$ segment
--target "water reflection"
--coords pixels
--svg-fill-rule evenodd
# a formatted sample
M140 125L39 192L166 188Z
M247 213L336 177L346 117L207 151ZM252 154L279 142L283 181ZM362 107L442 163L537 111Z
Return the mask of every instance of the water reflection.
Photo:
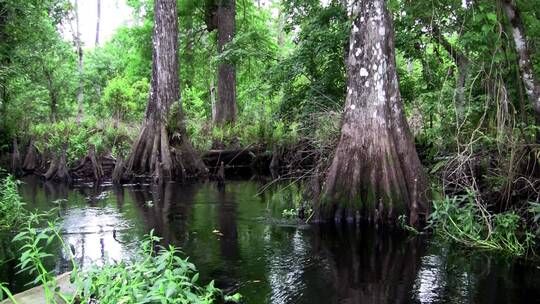
M198 266L203 281L215 280L217 285L229 291L237 291L243 294L246 303L523 303L527 296L540 296L538 289L540 276L537 266L478 253L467 255L454 248L429 243L425 240L381 229L377 230L359 226L327 227L290 224L281 220L282 209L291 208L301 197L298 186L273 185L260 194L263 185L256 182L231 182L222 188L212 183L188 185L166 184L161 186L137 185L122 187L83 185L74 188L31 180L21 190L24 198L32 208L50 209L56 199L62 199L61 212L64 222L63 232L66 240L73 248L77 260L85 266L103 263L107 260L119 260L132 256L142 236L152 230L163 239L163 243L181 246L183 252ZM65 254L58 247L56 258L47 265L60 272L70 268ZM29 278L5 275L0 278L19 290ZM11 261L2 265L2 273L14 273L15 263ZM3 244L1 253L9 249L10 245L6 238L0 238Z

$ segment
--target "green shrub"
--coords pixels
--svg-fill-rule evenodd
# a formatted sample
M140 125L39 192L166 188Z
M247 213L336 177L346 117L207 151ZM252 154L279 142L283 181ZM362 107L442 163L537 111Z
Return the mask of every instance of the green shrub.
M27 212L24 208L24 204L18 192L18 186L20 182L16 180L13 176L10 175L0 181L0 229L10 229L16 227L25 221L27 216Z
M153 231L142 240L139 250L134 254L132 259L112 263L108 262L101 267L95 266L83 271L76 262L70 249L63 241L60 235L60 227L57 221L49 221L47 228L35 229L44 215L32 214L21 232L12 241L21 243L20 269L36 276L33 284L39 284L43 286L46 303L56 303L59 298L64 303L203 303L213 303L220 298L229 301L238 302L241 297L238 293L231 296L224 296L220 290L214 286L213 281L206 285L200 285L199 280L199 275L194 265L185 258L179 257L179 251L175 246L163 247L156 244L161 240L153 235ZM71 261L73 269L71 277L72 293L68 294L61 292L53 272L48 271L45 266L44 260L53 256L43 249L55 241L59 242ZM4 284L0 284L0 299L6 294L14 303L18 303Z
M466 195L451 197L447 197L441 200L435 200L433 204L433 211L430 216L429 221L429 227L433 228L435 233L440 236L449 238L454 241L467 246L490 250L497 250L516 255L523 255L528 253L533 247L533 235L526 228L519 215L513 211L509 211L497 214L492 214L487 211L485 207L475 200L475 193L470 192Z
M179 257L179 250L173 246L165 247L155 246L159 239L151 233L143 241L140 249L133 260L123 261L119 263L109 263L101 267L94 267L80 275L77 285L76 297L84 303L89 303L94 300L104 303L212 303L219 296L221 291L214 287L213 281L204 287L198 284L199 275L194 265L185 259Z

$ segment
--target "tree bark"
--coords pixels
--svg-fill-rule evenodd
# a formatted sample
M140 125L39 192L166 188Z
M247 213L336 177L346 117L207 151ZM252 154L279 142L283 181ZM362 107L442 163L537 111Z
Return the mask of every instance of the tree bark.
M458 122L459 124L463 121L465 110L465 87L468 76L469 70L470 62L468 58L464 53L457 49L453 47L450 43L442 34L437 26L433 24L432 31L434 36L437 41L448 53L452 57L457 68L457 74L456 87L454 95L454 99L456 110Z
M55 152L49 168L44 176L48 180L58 180L56 181L71 183L71 177L67 165L67 143L63 143L61 149L59 157Z
M95 46L99 46L100 27L101 11L101 0L97 0L97 14L96 25L95 42Z
M30 141L25 158L23 164L23 170L29 172L33 172L37 167L37 153L35 145L35 140L32 138Z
M175 133L170 141L168 136L167 123L171 106L180 99L178 68L178 30L177 5L175 0L155 0L154 7L153 51L151 87L144 122L139 136L135 142L126 163L127 175L134 173L153 175L154 180L158 182L183 178L187 175L200 175L208 171L192 147L183 123L183 116L179 107L176 117Z
M75 0L75 7L76 31L76 35L75 40L78 58L78 65L79 87L77 95L78 108L77 119L77 124L80 124L83 114L83 97L84 92L83 79L83 69L84 69L82 44L81 41L80 26L78 0Z
M319 216L321 220L350 221L363 219L386 223L394 223L399 215L407 215L411 225L418 226L420 222L420 216L427 216L429 209L427 190L427 181L417 154L409 128L404 116L396 70L395 51L392 21L386 6L386 0L359 0L353 7L354 21L350 37L350 50L347 64L348 82L348 90L339 143L327 175L319 208Z
M58 114L57 106L58 102L58 98L55 86L52 77L51 72L46 68L44 64L42 66L47 82L47 87L49 95L50 103L50 120L52 123L56 122Z
M218 69L218 101L216 104L216 114L213 123L216 125L234 124L236 120L237 107L236 102L236 72L235 67L232 63L226 62L220 62ZM226 45L234 39L236 30L236 0L218 0L217 15L218 37L218 51L220 55L224 52Z
M527 41L526 35L518 7L515 0L502 0L502 4L512 29L512 34L519 60L519 65L522 79L528 99L532 106L535 114L537 124L540 124L540 84L534 72Z
M12 172L15 176L20 176L22 173L22 169L20 152L18 146L18 142L16 138L13 138L13 145L12 162L11 166Z

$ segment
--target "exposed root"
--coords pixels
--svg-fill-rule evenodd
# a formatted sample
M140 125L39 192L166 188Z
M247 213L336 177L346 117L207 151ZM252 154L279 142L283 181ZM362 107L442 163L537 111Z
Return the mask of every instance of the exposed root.
M33 173L38 167L38 157L34 139L32 139L29 144L25 158L23 164L23 170L29 173Z

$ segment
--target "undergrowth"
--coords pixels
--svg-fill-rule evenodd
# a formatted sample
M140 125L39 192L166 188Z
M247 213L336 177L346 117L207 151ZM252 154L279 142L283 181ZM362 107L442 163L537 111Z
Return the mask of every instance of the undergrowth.
M465 246L489 250L496 250L514 255L521 256L531 253L534 247L534 235L526 228L526 224L519 214L514 211L508 211L500 213L494 213L490 212L479 202L475 200L475 195L472 191L467 194L433 201L433 211L430 216L428 227L433 229L436 235L450 239Z
M11 229L22 223L26 220L27 211L24 208L24 204L18 192L18 186L20 182L16 180L13 176L9 175L0 181L0 229Z

